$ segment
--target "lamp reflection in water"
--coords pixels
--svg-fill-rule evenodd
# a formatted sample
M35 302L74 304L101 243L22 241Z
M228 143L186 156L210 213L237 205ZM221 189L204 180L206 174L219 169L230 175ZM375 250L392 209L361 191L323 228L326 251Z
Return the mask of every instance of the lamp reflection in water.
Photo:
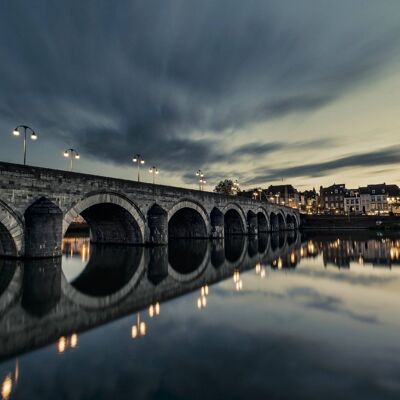
M234 270L233 278L235 285L236 291L241 291L243 288L243 283L240 276L240 272L236 270L235 272Z
M63 354L66 350L70 349L74 349L77 347L78 343L78 335L74 333L69 337L61 336L58 341L57 344L57 350L59 354Z
M260 276L263 280L264 279L266 275L266 271L264 266L262 265L260 264L262 263L257 263L255 268L256 274Z
M131 335L132 339L140 338L141 337L146 335L146 323L140 320L140 315L138 312L136 319L136 324L132 326L131 331Z
M159 302L156 303L149 306L149 315L152 319L154 316L158 316L160 313L160 306Z
M1 385L1 398L2 400L6 400L10 399L13 389L15 391L19 378L19 363L17 358L16 360L15 367L14 371L9 373L4 379Z
M206 308L207 304L207 297L209 294L209 288L207 284L203 286L202 286L200 290L200 296L197 300L197 308L200 309Z

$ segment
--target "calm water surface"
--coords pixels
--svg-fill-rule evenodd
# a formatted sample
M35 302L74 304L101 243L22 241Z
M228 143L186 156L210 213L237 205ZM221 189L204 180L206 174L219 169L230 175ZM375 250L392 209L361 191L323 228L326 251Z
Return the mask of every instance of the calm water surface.
M148 248L90 245L86 237L64 239L62 260L49 260L22 263L0 259L0 379L2 399L240 399L335 399L339 397L359 399L400 399L400 236L380 236L375 233L276 235L249 240L237 237L225 242L175 241L168 247Z

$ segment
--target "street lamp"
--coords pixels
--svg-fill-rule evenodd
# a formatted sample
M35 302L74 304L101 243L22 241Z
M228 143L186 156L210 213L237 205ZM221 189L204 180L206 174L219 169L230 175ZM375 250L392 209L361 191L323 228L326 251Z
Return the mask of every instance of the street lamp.
M138 167L138 182L140 182L140 165L146 164L145 163L145 161L140 154L136 154L134 158L131 160L135 163L137 163Z
M233 183L232 191L233 189L234 194L238 194L238 193L240 190L240 186L238 180L236 179Z
M202 191L204 190L204 185L206 182L205 177L202 171L200 170L199 169L196 173L196 176L199 177L199 190Z
M66 158L70 158L70 171L74 170L73 169L73 160L76 159L76 160L80 159L80 155L75 149L71 148L70 149L66 149L64 152L64 157Z
M152 173L153 185L155 184L155 175L158 175L159 173L158 169L154 166L150 168L149 171L151 175Z
M38 137L34 130L30 127L25 125L18 125L13 131L13 135L16 136L20 136L20 132L19 129L22 128L24 129L24 145L23 150L24 148L24 153L23 164L26 165L27 142L27 131L29 130L31 133L30 138L35 141Z

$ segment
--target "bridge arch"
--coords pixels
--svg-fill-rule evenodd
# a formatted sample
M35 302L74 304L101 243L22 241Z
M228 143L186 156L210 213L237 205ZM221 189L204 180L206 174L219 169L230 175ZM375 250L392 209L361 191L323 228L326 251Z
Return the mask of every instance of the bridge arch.
M169 238L208 238L211 230L210 225L210 219L201 205L191 200L181 200L170 209L168 213L168 234Z
M78 202L71 209L67 211L64 217L62 231L62 235L64 236L69 226L74 219L80 215L85 219L90 228L90 233L91 241L95 243L137 244L143 244L145 236L145 220L138 208L133 202L117 193L104 192L89 195Z
M20 219L14 211L4 203L0 201L0 256L13 257L19 257L23 255L24 251L24 232L23 225Z
M245 234L247 229L246 216L242 208L235 203L231 203L224 207L224 228L225 236L234 235L240 235Z
M280 210L276 212L271 212L270 217L270 227L273 232L285 230L286 228L285 219L283 214Z

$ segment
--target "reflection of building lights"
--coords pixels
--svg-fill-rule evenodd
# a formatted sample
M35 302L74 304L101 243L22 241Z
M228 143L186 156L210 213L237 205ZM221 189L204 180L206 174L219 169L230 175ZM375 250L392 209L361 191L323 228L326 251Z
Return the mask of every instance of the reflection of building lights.
M78 341L78 335L74 333L70 337L66 337L62 336L59 339L57 343L57 350L60 355L70 348L73 349L77 347Z
M293 252L292 251L290 258L291 263L294 264L296 261L296 254Z
M304 248L301 248L300 253L301 257L304 257Z
M160 305L157 301L157 303L150 305L149 310L149 315L151 318L160 314Z
M87 262L90 256L90 243L89 239L85 238L64 238L62 242L61 248L63 253L68 256L72 257L75 255L79 255L82 261L83 262Z
M243 284L242 280L240 280L236 282L236 289L237 291L241 291L243 288Z
M136 323L136 325L133 325L131 331L131 335L132 339L138 338L146 335L146 326L145 322L140 321L140 314L137 314Z
M283 262L281 257L279 257L277 264L278 269L282 269L283 265Z

